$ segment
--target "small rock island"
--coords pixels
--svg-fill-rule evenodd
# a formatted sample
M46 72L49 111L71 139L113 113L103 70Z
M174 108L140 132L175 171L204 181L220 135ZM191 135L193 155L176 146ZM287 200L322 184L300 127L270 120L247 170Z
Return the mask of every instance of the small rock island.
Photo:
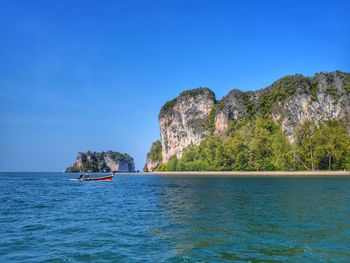
M65 173L82 172L109 172L113 171L120 172L135 172L134 159L129 155L125 153L124 154L117 152L112 151L102 152L95 152L87 151L86 153L82 152L79 152L76 158L76 162L70 167L66 168Z

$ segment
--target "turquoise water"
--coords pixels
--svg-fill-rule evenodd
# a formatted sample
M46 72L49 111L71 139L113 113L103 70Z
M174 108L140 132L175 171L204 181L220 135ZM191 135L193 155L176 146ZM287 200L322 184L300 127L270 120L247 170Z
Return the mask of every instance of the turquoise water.
M119 175L111 182L80 182L68 180L76 175L57 173L0 173L0 262L217 262L350 262L350 178L342 177L331 178L327 177L290 178L280 177L218 177Z

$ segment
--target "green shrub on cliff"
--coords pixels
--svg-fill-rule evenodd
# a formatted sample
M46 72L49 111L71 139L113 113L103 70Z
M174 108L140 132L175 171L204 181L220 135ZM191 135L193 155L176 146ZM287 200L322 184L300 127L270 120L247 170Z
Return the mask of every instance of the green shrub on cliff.
M207 93L210 96L215 100L215 94L208 88L203 87L199 87L194 89L186 90L180 93L179 97L189 96L194 97L203 94Z
M157 141L153 142L151 148L147 155L147 159L148 159L154 162L161 162L162 160L162 148L161 143L158 139Z
M157 141L153 142L150 150L147 155L147 162L151 162L149 163L155 164L156 167L157 165L159 170L159 164L160 165L162 161L162 148L161 143L158 139ZM148 171L147 163L146 163L143 169L144 171Z

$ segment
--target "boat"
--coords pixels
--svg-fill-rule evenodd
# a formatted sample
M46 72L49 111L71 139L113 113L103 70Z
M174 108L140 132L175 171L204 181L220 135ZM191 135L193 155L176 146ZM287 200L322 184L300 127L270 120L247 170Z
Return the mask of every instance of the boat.
M77 178L77 180L82 181L112 181L112 180L114 176L113 174L111 175L100 177L82 177Z

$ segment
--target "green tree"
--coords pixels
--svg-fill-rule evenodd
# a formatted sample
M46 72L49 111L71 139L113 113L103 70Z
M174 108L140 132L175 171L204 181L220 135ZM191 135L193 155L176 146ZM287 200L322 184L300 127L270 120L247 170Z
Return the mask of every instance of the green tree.
M249 143L252 135L250 127L248 125L243 127L237 131L234 137L229 139L226 145L226 151L231 160L231 164L230 169L233 170L252 170L251 155L249 147Z
M272 164L275 168L277 170L294 170L296 167L295 160L293 152L293 148L288 139L282 132L280 129L274 134L272 144L273 155Z
M178 160L176 157L177 156L172 156L169 160L167 164L166 169L168 171L176 171L177 164Z
M348 171L350 170L350 156L345 156L347 157L344 157L342 162L341 164L341 168Z
M343 167L342 163L344 160L344 156L349 155L349 137L347 134L346 128L341 122L335 121L328 121L315 131L314 137L316 142L315 149L315 157L317 160L319 170L320 169L329 169L327 170L335 169L339 169Z
M310 121L306 121L297 128L295 134L295 153L294 153L296 158L302 166L308 170L315 170L315 148L317 142L314 137L314 133L317 127L314 122Z
M273 154L272 147L272 143L273 127L267 125L261 121L256 123L254 130L254 135L250 143L250 149L252 154L253 162L253 167L255 171L264 170L274 170L274 167L272 163Z

